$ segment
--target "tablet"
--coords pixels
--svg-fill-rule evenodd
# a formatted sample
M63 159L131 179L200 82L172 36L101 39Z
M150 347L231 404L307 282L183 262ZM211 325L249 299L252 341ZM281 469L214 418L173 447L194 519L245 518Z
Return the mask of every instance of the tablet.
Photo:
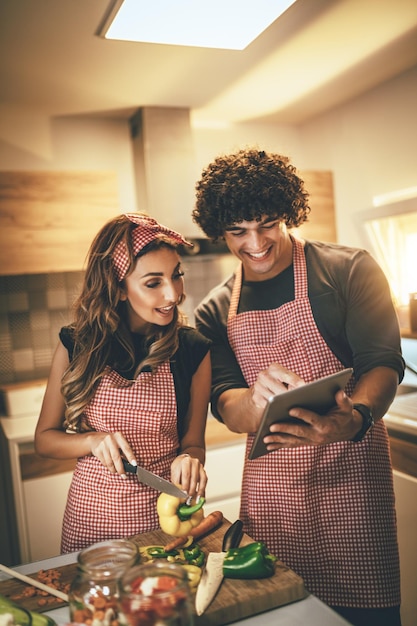
M292 408L296 407L300 407L308 409L320 414L326 414L335 404L335 395L340 389L344 389L353 372L353 368L347 368L336 373L306 384L302 386L271 397L266 405L262 419L248 457L251 460L257 458L270 452L266 447L263 441L264 437L269 434L271 424L278 422L297 422L298 420L288 415L288 411Z

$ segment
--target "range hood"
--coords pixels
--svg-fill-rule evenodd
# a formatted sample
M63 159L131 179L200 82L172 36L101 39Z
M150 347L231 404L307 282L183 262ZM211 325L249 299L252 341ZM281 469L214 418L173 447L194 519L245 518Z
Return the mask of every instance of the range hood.
M189 108L142 107L129 120L132 143L138 210L145 211L166 225L179 231L187 237L203 237L200 229L192 222L191 214L194 204L194 191L196 179L194 160L194 155Z

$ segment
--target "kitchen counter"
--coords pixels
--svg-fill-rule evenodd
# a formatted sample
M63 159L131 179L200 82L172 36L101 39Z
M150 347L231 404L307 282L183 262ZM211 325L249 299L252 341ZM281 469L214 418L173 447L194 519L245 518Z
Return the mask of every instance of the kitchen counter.
M7 439L15 443L25 443L33 441L38 417L30 416L10 418L0 415L0 424ZM211 448L215 447L241 443L245 441L246 435L231 432L226 426L210 415L207 420L206 435L206 442L207 448Z
M311 595L304 599L254 616L234 623L244 626L274 626L278 623L282 626L303 626L307 623L311 626L345 626L349 623L312 595ZM48 569L70 564L76 562L77 553L71 553L16 567L16 570L25 574L32 574L41 569ZM70 623L68 607L66 606L46 612L60 626ZM0 580L8 579L6 575L0 572ZM194 625L198 626L198 619Z

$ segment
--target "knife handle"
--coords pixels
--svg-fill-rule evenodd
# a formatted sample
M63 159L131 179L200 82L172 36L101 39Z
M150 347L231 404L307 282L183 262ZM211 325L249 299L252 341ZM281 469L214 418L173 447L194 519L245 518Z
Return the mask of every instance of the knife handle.
M239 518L231 525L225 533L223 540L222 549L223 552L227 552L229 549L238 547L243 536L243 523Z
M136 474L137 470L136 466L132 465L124 458L122 458L123 465L126 472L128 472Z

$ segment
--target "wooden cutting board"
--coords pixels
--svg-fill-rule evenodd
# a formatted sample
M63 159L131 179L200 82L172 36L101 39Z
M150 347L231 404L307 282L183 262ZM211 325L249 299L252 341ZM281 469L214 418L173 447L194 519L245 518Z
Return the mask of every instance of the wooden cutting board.
M275 574L270 578L259 580L236 580L224 579L216 596L211 604L202 616L195 616L195 626L223 626L265 611L302 599L307 595L302 579L290 569L281 562L277 561ZM224 520L222 525L212 533L198 540L199 544L206 553L211 551L220 552L224 533L230 525L230 521ZM170 539L166 534L159 530L136 536L132 539L140 546L155 545L165 545ZM22 606L37 612L48 611L63 605L62 600L49 596L48 603L44 608L38 605L39 596L16 601ZM0 582L0 594L9 597L18 596L27 585L16 579L11 579ZM70 583L76 575L77 565L73 563L68 565L55 568L61 575L62 584ZM245 545L253 540L245 534L240 545ZM37 570L29 575L36 578Z

